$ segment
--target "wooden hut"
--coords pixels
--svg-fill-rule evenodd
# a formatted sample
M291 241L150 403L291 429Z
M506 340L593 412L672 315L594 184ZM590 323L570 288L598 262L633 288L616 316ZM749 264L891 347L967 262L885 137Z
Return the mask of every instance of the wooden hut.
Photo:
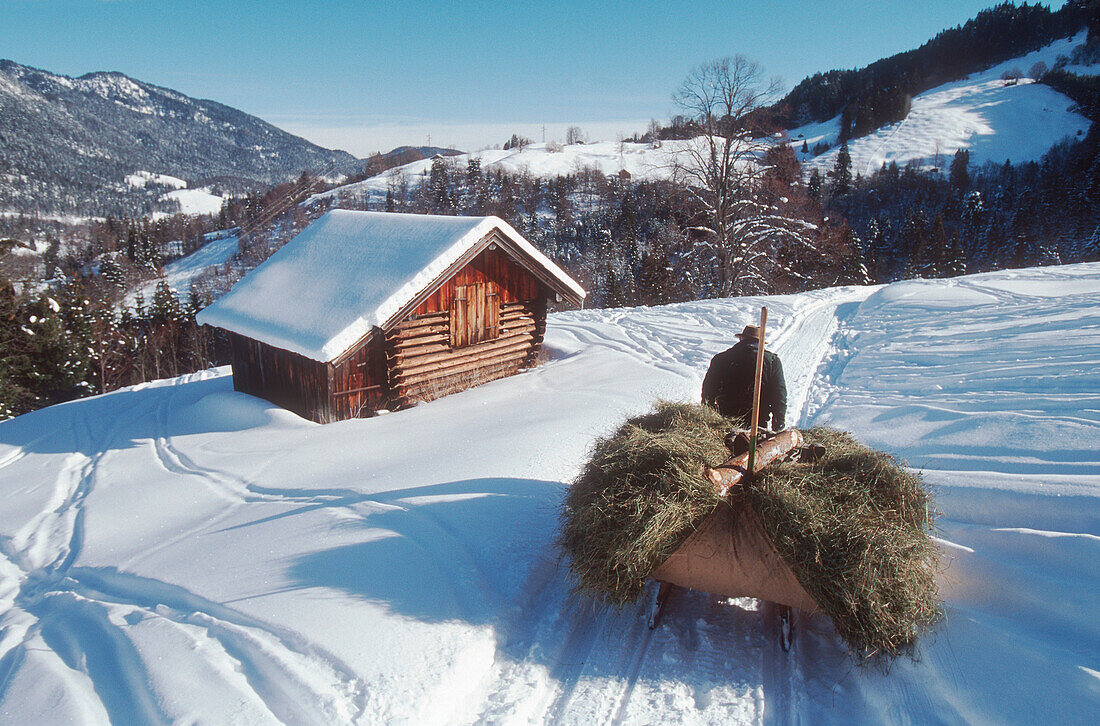
M377 410L406 406L514 373L533 363L543 338L548 301L555 299L581 306L586 292L502 219L333 210L317 220L234 286L230 292L199 313L198 321L230 332L234 389L264 398L320 423L373 414Z

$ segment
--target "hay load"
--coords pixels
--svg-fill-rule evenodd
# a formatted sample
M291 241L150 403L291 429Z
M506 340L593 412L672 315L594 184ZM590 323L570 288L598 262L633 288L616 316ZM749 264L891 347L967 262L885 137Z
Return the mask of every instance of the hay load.
M863 446L848 434L818 427L802 433L807 444L824 446L826 454L813 464L785 462L772 465L722 498L704 476L705 468L719 466L730 456L722 438L736 424L704 406L660 402L652 412L626 421L615 433L596 442L589 461L571 489L563 508L560 544L569 554L578 589L612 605L625 605L641 596L647 580L697 531L727 520L729 528L758 528L767 535L754 539L774 549L761 553L761 561L780 559L824 614L828 614L853 653L892 656L904 653L942 616L935 579L939 552L931 539L934 523L930 496L920 480L891 457Z

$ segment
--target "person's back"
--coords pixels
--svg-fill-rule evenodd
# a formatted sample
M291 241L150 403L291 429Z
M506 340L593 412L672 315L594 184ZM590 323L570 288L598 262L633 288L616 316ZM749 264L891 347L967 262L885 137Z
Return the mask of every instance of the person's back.
M703 382L702 391L702 401L715 408L724 415L750 423L758 346L756 326L747 326L739 336L740 341L732 347L714 356ZM772 419L772 430L781 430L785 427L786 389L781 362L775 353L765 350L762 375L759 424L767 429L769 417Z

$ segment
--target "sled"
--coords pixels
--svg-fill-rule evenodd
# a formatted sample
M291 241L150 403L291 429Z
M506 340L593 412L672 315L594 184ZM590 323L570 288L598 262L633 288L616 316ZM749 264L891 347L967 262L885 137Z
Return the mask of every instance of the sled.
M650 617L651 628L656 625L673 586L703 591L723 598L750 597L809 612L820 611L818 604L806 591L781 557L764 530L759 518L745 499L729 495L742 482L748 471L750 452L732 457L719 467L706 470L705 475L726 503L703 521L694 533L664 562L650 576L660 584L654 610ZM799 447L803 441L800 433L792 428L760 443L756 448L753 472L758 472Z

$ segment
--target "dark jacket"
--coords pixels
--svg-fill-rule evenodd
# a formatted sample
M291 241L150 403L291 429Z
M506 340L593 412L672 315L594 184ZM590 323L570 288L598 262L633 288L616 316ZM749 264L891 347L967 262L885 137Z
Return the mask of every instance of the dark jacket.
M702 385L702 401L716 408L723 415L743 419L748 425L751 415L756 361L758 349L756 343L743 340L727 350L714 356ZM772 420L772 430L779 431L785 427L786 400L787 394L781 362L775 353L765 350L762 375L762 390L760 404L759 425L767 428L769 416Z

